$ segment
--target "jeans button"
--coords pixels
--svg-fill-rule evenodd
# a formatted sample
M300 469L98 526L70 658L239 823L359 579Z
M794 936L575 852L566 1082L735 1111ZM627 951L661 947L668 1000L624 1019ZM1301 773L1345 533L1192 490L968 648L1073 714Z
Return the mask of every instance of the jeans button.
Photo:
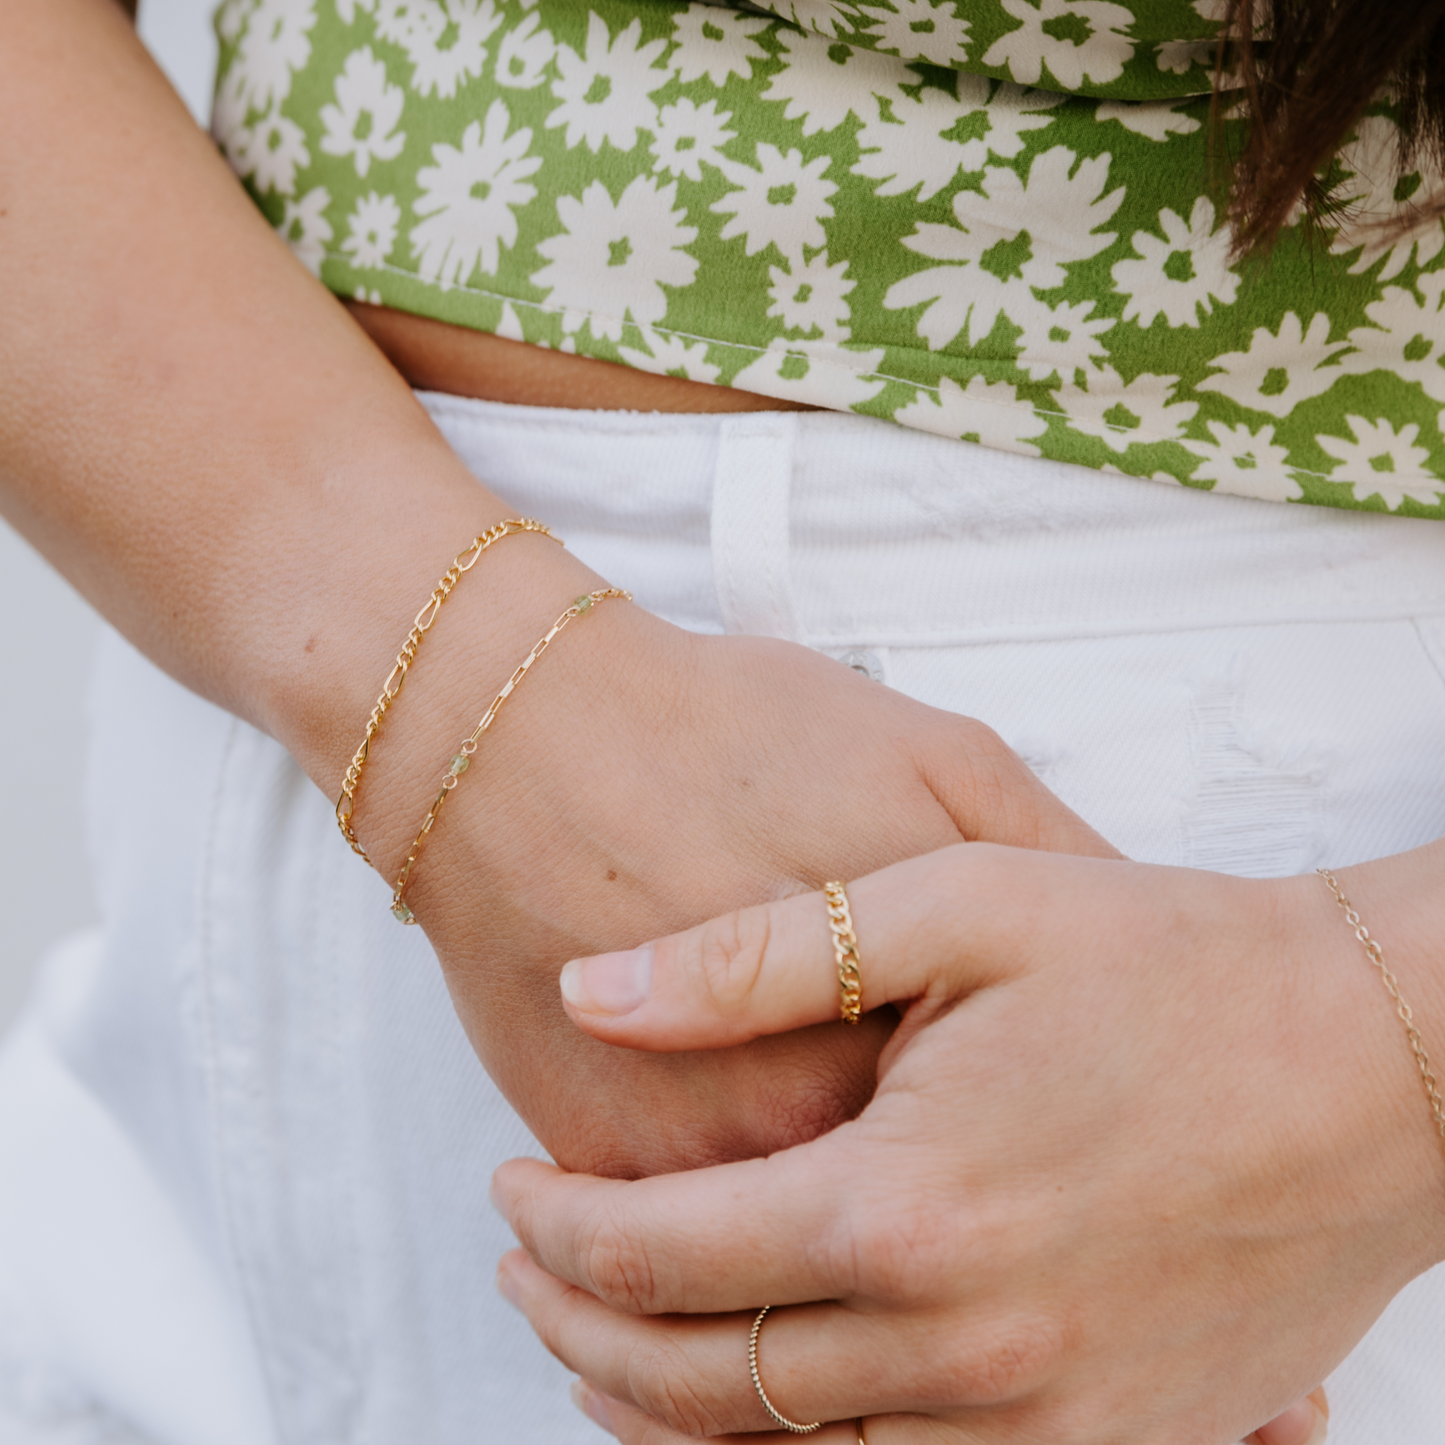
M844 665L876 682L883 682L885 677L883 662L874 652L855 650L843 654L840 660Z

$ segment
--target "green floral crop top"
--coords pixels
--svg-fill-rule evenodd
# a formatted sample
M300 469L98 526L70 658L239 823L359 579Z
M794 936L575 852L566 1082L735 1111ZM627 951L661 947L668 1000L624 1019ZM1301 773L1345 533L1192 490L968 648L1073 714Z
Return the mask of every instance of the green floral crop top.
M1394 175L1395 124L1387 101L1375 106L1336 162L1337 195L1354 200L1350 221L1328 236L1289 231L1266 263L1233 264L1207 168L1214 0L771 0L766 9L664 0L225 0L216 19L223 47L213 130L227 157L297 254L336 292L545 346L866 415L999 448L1251 497L1445 518L1445 227L1392 225L1438 178Z

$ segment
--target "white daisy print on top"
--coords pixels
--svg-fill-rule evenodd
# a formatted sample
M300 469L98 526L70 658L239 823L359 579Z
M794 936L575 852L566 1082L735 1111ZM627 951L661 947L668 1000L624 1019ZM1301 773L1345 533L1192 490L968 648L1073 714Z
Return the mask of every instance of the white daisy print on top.
M1107 349L1097 338L1113 328L1115 321L1112 317L1093 315L1096 303L1092 301L1073 303L1065 301L1054 307L1030 308L1022 320L1017 364L1035 381L1045 381L1056 374L1067 381L1085 361L1097 364L1100 358L1107 356Z
M1341 223L1331 243L1331 251L1341 255L1359 249L1360 253L1350 269L1357 274L1366 272L1384 257L1379 279L1388 281L1397 277L1413 259L1423 267L1445 250L1445 227L1428 205L1422 211L1410 201L1433 200L1445 186L1445 175L1425 157L1421 157L1421 170L1407 180L1417 188L1403 201L1397 197L1400 130L1388 116L1374 115L1359 120L1354 136L1341 149L1338 160L1349 176L1331 197L1343 205Z
M846 276L849 263L845 260L830 265L826 253L820 253L807 262L797 265L791 273L779 267L770 267L769 307L767 315L779 317L788 335L800 339L848 340L850 333L848 295L857 284Z
M946 348L960 333L972 345L989 335L1002 313L1016 325L1030 325L1029 312L1042 309L1032 290L1057 288L1068 278L1064 265L1094 256L1116 241L1116 233L1102 230L1124 199L1123 187L1108 192L1110 156L1105 155L1081 161L1066 147L1054 147L1033 160L1026 182L1012 168L990 167L984 173L984 193L959 191L952 203L958 226L919 221L901 244L915 253L943 263L895 282L885 295L884 306L897 310L929 302L916 327L934 351Z
M906 61L923 61L943 67L951 67L966 61L968 53L969 22L959 16L954 0L870 0L869 7L861 12L860 30L869 35L878 51L895 55Z
M1349 482L1355 498L1361 502L1378 495L1389 510L1396 511L1407 498L1431 507L1439 500L1443 483L1420 474L1430 455L1427 449L1415 445L1420 430L1417 423L1406 424L1398 432L1385 418L1373 422L1349 413L1344 419L1351 432L1347 439L1326 435L1316 435L1315 442L1338 462L1339 466L1330 479Z
M776 338L734 378L733 385L762 395L844 410L874 398L888 383L875 374L885 354L882 348L846 352L830 341L792 341Z
M377 37L404 48L414 31L438 31L437 18L440 13L435 0L376 0L375 19L375 31Z
M857 27L861 20L858 4L853 0L767 0L766 8L783 19L792 21L799 28L830 37L844 36Z
M339 247L359 269L377 269L387 264L395 244L402 216L401 207L393 195L381 195L374 191L358 200L347 222L348 234Z
M709 100L699 107L686 96L660 109L654 140L650 148L655 159L654 170L669 176L680 176L694 182L702 181L701 165L705 163L721 169L725 159L720 148L736 134L725 123L732 118L729 112L717 113L715 100Z
M585 52L580 56L565 44L558 46L556 62L560 75L551 88L561 102L545 120L548 129L566 125L565 141L569 149L583 142L596 153L605 140L624 153L634 149L639 129L656 130L658 110L649 95L671 80L670 70L656 68L668 42L660 39L642 43L640 19L635 18L611 41L606 22L594 12L589 13Z
M1027 134L1050 125L1049 111L1060 104L1064 97L1002 83L990 98L991 83L984 77L959 74L956 98L933 86L919 86L901 76L873 89L869 114L858 134L860 156L852 172L881 181L876 193L881 196L903 195L917 187L920 202L930 199L963 172L983 170L989 158L1012 159L1023 150Z
M1304 491L1288 471L1288 449L1275 443L1273 425L1268 423L1254 432L1243 423L1231 426L1212 420L1206 424L1213 441L1185 440L1182 445L1203 459L1190 476L1193 481L1213 481L1215 491L1279 502L1299 500Z
M534 200L538 191L527 181L542 165L541 157L528 155L534 132L524 126L509 137L510 111L500 99L492 101L484 122L473 121L463 133L460 150L442 142L431 147L435 165L419 170L417 179L423 193L413 204L413 211L425 218L410 230L410 243L422 276L445 284L466 284L476 269L491 275L498 270L501 245L514 246L518 232L515 210Z
M310 155L303 130L276 107L243 133L236 157L239 173L249 178L259 192L274 191L277 195L290 196L296 189L296 171L310 163Z
M785 103L784 120L801 121L804 138L835 129L852 115L869 111L874 92L895 88L900 84L917 84L918 77L893 58L842 45L824 46L805 37L794 37L791 51L784 45L784 56L792 55L785 69L768 78L760 99ZM840 76L839 67L846 67L846 76ZM782 45L782 35L775 37Z
M564 231L540 242L536 250L550 262L530 277L532 284L549 291L548 304L563 311L563 331L576 334L589 321L592 335L620 343L628 316L641 327L654 326L663 320L669 303L665 288L691 285L699 262L685 250L697 237L697 228L686 225L686 211L676 205L676 181L661 185L651 176L636 176L615 203L601 180L590 183L580 197L561 196L556 209Z
M651 373L716 384L722 369L706 360L709 343L703 340L691 341L679 336L644 327L642 333L646 351L619 345L618 352L628 363Z
M1001 8L1021 25L995 41L983 57L986 66L1007 66L1014 81L1032 86L1041 80L1045 67L1056 84L1066 90L1078 90L1086 80L1098 86L1118 80L1132 56L1136 44L1122 33L1133 24L1133 12L1108 0L1000 0Z
M767 53L754 37L769 25L769 20L702 3L694 3L674 17L674 47L668 62L676 71L680 82L687 83L706 77L713 86L722 87L733 74L747 81L751 76L751 59L767 60Z
M836 184L825 177L833 159L825 153L805 163L799 150L791 149L785 154L768 142L759 142L756 149L757 168L728 160L722 168L728 180L739 188L713 203L711 212L731 217L719 234L723 241L742 235L747 256L754 255L773 244L785 261L801 263L805 249L818 250L827 244L822 222L835 214L829 198L839 189Z
M237 54L236 66L242 77L242 90L251 107L258 110L266 110L286 99L290 91L293 72L307 65L311 52L310 33L316 22L315 0L261 0L251 14Z
M556 53L556 44L550 32L541 27L540 16L531 12L516 26L507 30L499 43L495 71L496 82L506 87L526 90L534 88L545 78L545 69Z
M1295 312L1287 312L1276 333L1262 327L1255 330L1245 351L1217 354L1209 364L1221 371L1197 383L1196 390L1220 393L1243 407L1285 418L1300 402L1327 392L1343 373L1339 367L1328 364L1330 318L1324 313L1315 313L1306 329ZM1445 371L1440 378L1445 386ZM1314 360L1323 355L1326 361Z
M1421 293L1395 286L1386 286L1382 296L1365 307L1371 326L1351 329L1349 340L1353 350L1341 359L1341 370L1353 375L1367 375L1378 370L1392 371L1408 382L1416 382L1435 403L1445 402L1445 346L1442 342L1441 312L1445 307L1445 271L1417 275L1414 287Z
M1130 298L1122 317L1148 328L1161 313L1170 327L1199 327L1201 315L1211 315L1214 304L1229 305L1235 301L1241 280L1229 264L1230 239L1227 229L1215 230L1215 207L1207 197L1199 196L1187 222L1167 207L1159 214L1159 225L1165 240L1147 232L1137 232L1130 238L1134 252L1143 259L1118 261L1110 270L1117 289Z
M1102 440L1113 452L1122 455L1130 445L1180 439L1186 425L1198 412L1198 403L1171 399L1180 377L1140 374L1126 384L1114 368L1106 366L1088 373L1085 387L1068 382L1057 391L1057 401L1075 431Z
M217 87L212 101L211 134L235 172L244 177L248 172L244 169L243 156L251 140L251 130L245 123L250 112L250 105L245 93L244 79L238 66L233 66Z
M240 35L248 14L255 0L224 0L215 10L213 24L220 39L227 44L234 44ZM347 0L338 0L339 5Z
M1099 123L1114 121L1132 132L1162 143L1171 135L1189 135L1201 128L1201 122L1192 116L1179 114L1174 104L1161 104L1153 102L1100 102L1096 108L1095 118Z
M429 5L415 5L402 42L412 63L411 88L419 94L450 98L457 93L458 86L481 75L487 54L486 42L502 23L493 0L430 0Z
M334 85L335 103L322 106L319 113L326 132L319 144L325 154L351 157L358 176L365 178L373 159L390 160L399 155L405 143L405 133L396 131L406 97L400 86L388 84L386 66L367 46L350 53Z
M1156 65L1161 72L1178 75L1185 74L1197 65L1210 70L1214 69L1216 47L1212 44L1193 41L1165 41L1156 46Z
M965 387L948 377L942 377L936 395L920 389L914 400L894 413L894 419L903 425L953 439L961 439L1027 456L1041 456L1041 450L1031 442L1048 430L1048 423L1028 402L1019 400L1015 386L1004 381L992 382L977 374L970 377Z
M334 233L325 213L330 204L330 194L325 185L311 189L298 200L286 200L282 222L276 229L302 263L315 275L319 276L321 264L325 258L327 244L332 240Z

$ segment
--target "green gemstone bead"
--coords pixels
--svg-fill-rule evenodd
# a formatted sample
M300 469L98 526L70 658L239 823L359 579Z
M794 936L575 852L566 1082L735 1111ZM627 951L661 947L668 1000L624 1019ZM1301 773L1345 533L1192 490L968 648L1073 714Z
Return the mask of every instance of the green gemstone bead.
M449 771L454 776L459 776L467 770L470 765L470 758L463 753L459 753L450 760Z
M414 919L414 914L410 907L403 901L396 904L391 910L397 921L403 924L410 924Z
M591 609L594 604L594 599L588 595L577 597L573 604L579 614L585 613Z

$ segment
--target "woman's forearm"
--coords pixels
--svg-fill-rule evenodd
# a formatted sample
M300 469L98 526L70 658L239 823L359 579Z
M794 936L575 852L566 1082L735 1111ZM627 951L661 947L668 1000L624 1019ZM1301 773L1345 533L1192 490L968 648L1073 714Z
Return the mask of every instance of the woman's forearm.
M4 0L0 80L0 216L0 504L17 527L133 642L184 683L276 735L327 791L333 791L381 680L413 614L455 551L507 507L463 470L397 375L337 303L288 253L183 108L111 0ZM496 550L449 604L451 669L488 664L503 671L547 612L591 575L541 538L522 538ZM416 707L409 732L428 758L446 748L454 723L428 737L427 708Z

